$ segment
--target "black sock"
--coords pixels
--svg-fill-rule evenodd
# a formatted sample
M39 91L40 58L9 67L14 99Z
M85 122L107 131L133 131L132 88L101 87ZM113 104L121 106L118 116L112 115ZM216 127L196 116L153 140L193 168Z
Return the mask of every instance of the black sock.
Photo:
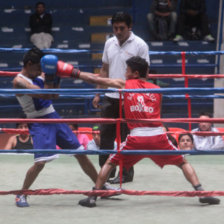
M193 186L196 191L204 191L204 190L201 184L197 184L199 185Z

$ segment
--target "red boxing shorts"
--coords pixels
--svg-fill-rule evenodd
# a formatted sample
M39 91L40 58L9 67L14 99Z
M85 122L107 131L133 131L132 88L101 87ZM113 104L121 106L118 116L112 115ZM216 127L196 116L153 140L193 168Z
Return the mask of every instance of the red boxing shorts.
M149 136L128 136L125 143L124 144L123 148L120 149L122 150L138 150L136 149L143 150L178 150L168 139L167 135L165 134L159 134L161 135ZM112 154L109 158L111 162L117 165L119 165L119 161L122 157L123 161L123 166L128 170L135 164L139 161L144 158L149 158L162 168L165 165L176 165L178 166L184 163L184 157L181 155L128 155L116 154Z

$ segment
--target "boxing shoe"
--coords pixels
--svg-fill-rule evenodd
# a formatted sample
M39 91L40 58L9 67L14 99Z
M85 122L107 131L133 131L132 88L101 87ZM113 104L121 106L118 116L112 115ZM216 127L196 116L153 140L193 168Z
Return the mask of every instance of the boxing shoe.
M119 187L115 187L110 185L109 183L105 183L102 188L102 190L111 190L118 191L121 189Z
M107 183L105 183L102 188L102 190L109 190L118 191L113 194L109 196L101 196L101 199L106 199L110 197L115 196L121 195L121 193L119 191L122 189L118 187L114 187Z
M95 196L90 196L86 198L79 201L79 205L86 207L93 208L91 207L96 207L96 201L97 197Z
M220 199L213 197L199 197L199 202L205 204L215 205L216 204L220 204ZM196 185L198 186L194 186L194 189L197 191L204 191L203 186L202 188L201 184Z
M124 167L123 172L122 179L122 183L132 182L133 181L134 173L134 169L132 166L128 172ZM118 176L112 180L109 180L109 183L112 184L120 184L120 176L118 173Z
M200 197L199 200L200 203L213 205L218 204L220 204L220 199L213 197Z
M111 180L109 180L109 183L112 184L120 184L120 176L118 175L117 177ZM126 180L128 179L123 176L122 177L122 183L131 182L131 180L129 181L130 180Z
M26 196L24 195L17 195L16 198L16 206L19 207L29 207L29 205L26 199Z

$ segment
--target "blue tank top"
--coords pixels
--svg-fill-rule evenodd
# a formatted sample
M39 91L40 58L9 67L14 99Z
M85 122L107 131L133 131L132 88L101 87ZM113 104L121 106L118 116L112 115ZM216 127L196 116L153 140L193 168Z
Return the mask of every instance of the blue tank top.
M53 105L51 100L42 99L38 98L35 98L25 94L26 95L18 95L16 96L23 110L27 117L28 118L32 118L41 117L53 112L55 112ZM16 75L19 76L27 81L32 84L39 86L40 88L44 88L44 81L42 77L40 76L36 78L33 80L21 74Z

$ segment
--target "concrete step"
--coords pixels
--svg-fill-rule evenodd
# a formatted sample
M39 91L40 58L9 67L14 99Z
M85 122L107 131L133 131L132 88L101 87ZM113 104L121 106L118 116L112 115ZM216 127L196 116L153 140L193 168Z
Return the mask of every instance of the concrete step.
M97 16L90 16L90 26L110 26L111 24L111 15L101 15Z
M103 43L110 37L111 33L92 33L91 36L91 43Z
M94 74L99 74L100 72L100 68L94 68Z
M102 58L102 53L94 53L92 54L91 55L91 59L94 60L101 60Z

